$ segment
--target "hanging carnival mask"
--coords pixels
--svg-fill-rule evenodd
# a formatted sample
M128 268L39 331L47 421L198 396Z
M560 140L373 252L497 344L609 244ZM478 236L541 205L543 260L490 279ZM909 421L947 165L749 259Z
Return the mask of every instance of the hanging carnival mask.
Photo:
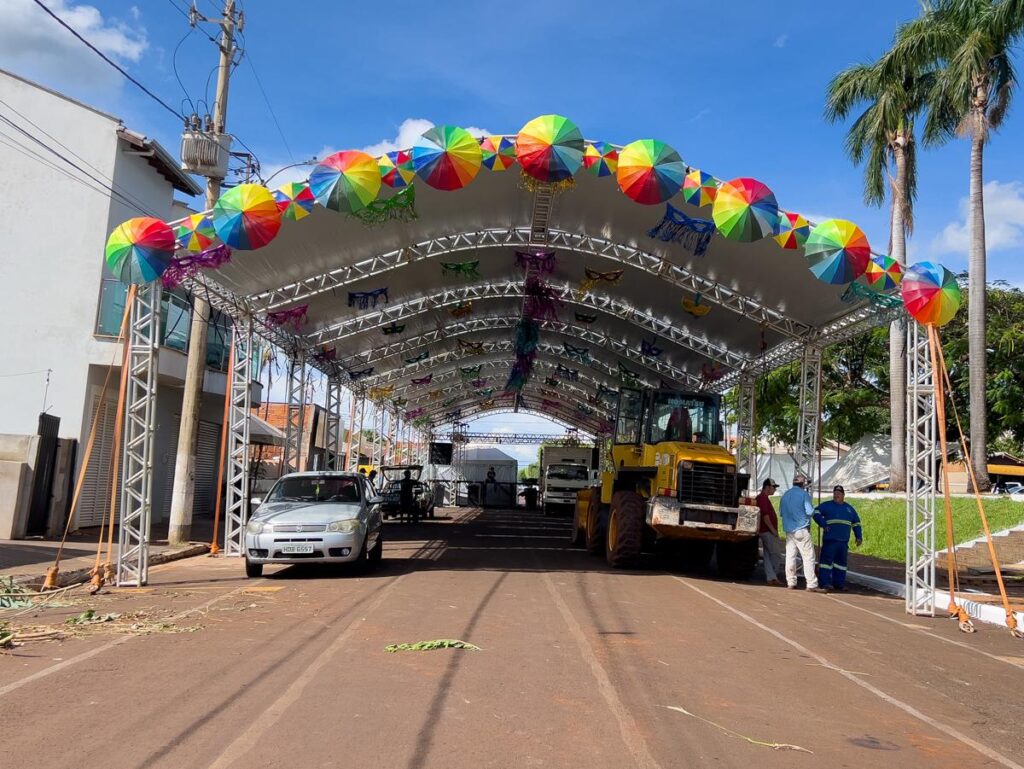
M458 263L446 262L441 262L442 274L445 277L453 276L468 280L473 279L479 279L480 275L478 270L480 262L479 258L478 260L459 262Z
M622 269L603 272L587 267L585 269L585 277L580 286L580 290L585 292L589 291L599 283L605 283L611 285L617 284L622 278L625 271Z
M367 309L371 306L376 307L379 302L387 303L389 301L388 296L388 287L383 287L370 291L356 292L348 291L348 306L360 309Z

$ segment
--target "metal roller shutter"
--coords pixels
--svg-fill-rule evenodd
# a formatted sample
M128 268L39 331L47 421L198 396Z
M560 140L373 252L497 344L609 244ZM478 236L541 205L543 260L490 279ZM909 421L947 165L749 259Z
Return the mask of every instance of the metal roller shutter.
M116 413L116 400L108 398L105 407L100 414L91 456L86 472L73 526L79 528L98 526L103 523L105 513L109 505L113 459L114 428ZM100 402L99 393L95 393L92 398L89 430L97 418ZM115 516L119 515L120 503L120 479L118 479L118 493L115 504ZM80 447L81 456L84 456L85 446Z
M218 450L220 439L221 425L200 421L198 428L193 507L193 516L208 514L212 514L215 502L215 490L218 471ZM169 517L171 501L173 493L175 456L180 428L180 416L175 416L170 444L171 448L161 493L157 501L161 517L165 519Z

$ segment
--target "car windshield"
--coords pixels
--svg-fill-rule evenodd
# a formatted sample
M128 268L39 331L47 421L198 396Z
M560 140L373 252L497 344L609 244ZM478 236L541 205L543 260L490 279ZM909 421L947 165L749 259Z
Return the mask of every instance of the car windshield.
M650 442L677 441L700 443L713 443L718 419L718 410L716 401L711 397L668 392L656 392L653 396L650 432Z
M275 486L266 500L272 502L288 501L356 503L360 501L360 493L358 481L351 477L315 476L317 477L301 477L283 478Z
M577 481L582 480L587 480L588 476L587 467L580 465L551 465L548 470L548 477L552 479L571 480Z

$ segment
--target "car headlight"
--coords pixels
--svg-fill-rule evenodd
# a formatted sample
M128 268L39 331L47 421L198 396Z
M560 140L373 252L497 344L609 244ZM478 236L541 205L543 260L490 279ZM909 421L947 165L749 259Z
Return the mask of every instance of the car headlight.
M341 533L352 533L358 530L360 523L357 519L347 519L331 522L327 526L327 531Z
M249 521L246 526L247 533L257 535L267 531L272 531L272 526L256 519Z

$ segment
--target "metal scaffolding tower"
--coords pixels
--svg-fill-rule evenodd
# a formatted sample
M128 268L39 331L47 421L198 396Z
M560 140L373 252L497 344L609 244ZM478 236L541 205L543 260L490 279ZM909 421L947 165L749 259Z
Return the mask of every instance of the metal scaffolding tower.
M282 463L282 474L304 470L302 464L302 451L305 416L306 381L306 369L304 359L300 354L289 359L287 386L287 413L284 449Z
M799 416L797 438L794 458L796 471L805 475L808 480L807 489L812 488L815 468L815 458L818 448L820 413L822 351L820 346L808 344L804 348L801 365L799 396Z
M139 285L131 308L127 358L128 376L125 406L125 431L123 444L121 508L117 570L117 585L122 586L142 586L148 583L148 554L152 505L152 482L153 438L155 431L157 379L156 358L160 335L161 284L155 283Z
M223 553L227 556L239 556L243 554L244 531L248 516L249 498L249 442L251 403L252 355L252 321L239 321L234 324L233 333L231 379L228 384L229 410L228 439L227 450L226 497Z
M914 322L908 322L906 347L908 368L907 427L907 520L905 600L907 613L935 616L935 534L936 434L935 373L932 369L927 329Z
M737 428L737 459L738 471L749 473L752 485L757 479L756 458L756 440L754 436L755 414L755 392L756 376L750 372L744 372L740 377L738 388L738 397L736 418Z
M341 382L337 377L329 377L327 382L326 399L326 458L325 465L327 470L341 470L344 452L343 439L342 396L343 390Z

